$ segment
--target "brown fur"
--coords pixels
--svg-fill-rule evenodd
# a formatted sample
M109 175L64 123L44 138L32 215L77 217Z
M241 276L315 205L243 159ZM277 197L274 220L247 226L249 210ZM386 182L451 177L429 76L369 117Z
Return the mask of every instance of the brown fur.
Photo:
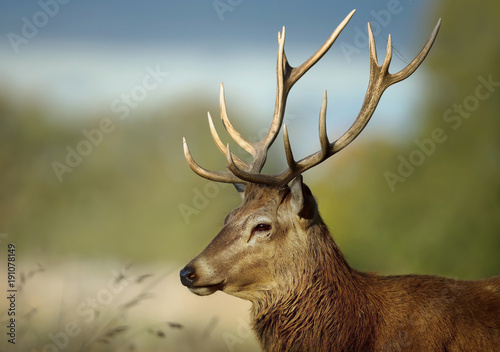
M198 294L209 294L219 290L252 301L252 326L264 351L474 351L498 351L500 344L500 277L475 281L461 281L432 276L407 275L403 276L381 276L359 272L351 268L334 242L319 214L313 197L308 188L299 181L303 200L294 188L279 189L251 184L247 185L243 204L228 215L224 228L202 253L186 266L196 273L195 281L188 287ZM264 218L272 222L272 230L267 234L253 233L252 228ZM301 203L300 212L296 213L291 209Z

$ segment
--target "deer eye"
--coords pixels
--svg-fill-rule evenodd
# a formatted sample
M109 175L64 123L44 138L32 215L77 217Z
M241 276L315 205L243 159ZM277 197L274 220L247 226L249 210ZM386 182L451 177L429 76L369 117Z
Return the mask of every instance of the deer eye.
M247 242L251 240L251 239L255 237L260 238L266 238L270 237L271 233L270 231L272 228L271 224L265 222L261 222L254 226L249 237L248 236Z
M253 232L260 232L269 231L271 229L271 225L267 224L260 223L254 227Z

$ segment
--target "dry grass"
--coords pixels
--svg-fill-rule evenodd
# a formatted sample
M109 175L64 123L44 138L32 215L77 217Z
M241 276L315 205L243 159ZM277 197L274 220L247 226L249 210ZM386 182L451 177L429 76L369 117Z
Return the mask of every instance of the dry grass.
M210 297L198 297L193 295L179 283L177 267L165 268L165 265L144 267L112 263L99 263L84 261L64 261L57 263L30 264L28 269L20 273L16 320L18 325L15 346L8 344L5 338L0 343L0 351L68 351L72 352L143 351L205 351L254 351L258 349L253 337L247 334L248 303L223 294L216 294ZM6 301L1 301L0 308L3 325L7 320ZM245 331L244 337L240 331Z

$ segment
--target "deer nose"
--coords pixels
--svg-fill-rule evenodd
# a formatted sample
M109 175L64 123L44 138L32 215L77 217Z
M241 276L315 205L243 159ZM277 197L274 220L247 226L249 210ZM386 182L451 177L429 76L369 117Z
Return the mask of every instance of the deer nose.
M193 268L189 266L185 266L180 272L180 278L181 282L184 286L191 287L193 284L196 278L197 277Z

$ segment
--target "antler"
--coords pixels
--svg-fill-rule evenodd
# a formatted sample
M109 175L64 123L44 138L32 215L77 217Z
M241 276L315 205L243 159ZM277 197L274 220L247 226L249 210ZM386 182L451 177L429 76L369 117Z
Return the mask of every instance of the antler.
M391 85L407 78L413 73L424 60L436 38L442 20L440 18L431 35L420 52L404 69L394 74L388 72L392 54L391 36L389 35L386 55L382 65L378 65L375 43L370 24L368 23L370 70L370 77L366 94L360 111L352 126L338 139L331 144L328 139L326 125L326 118L327 96L325 91L320 111L319 128L320 150L298 161L294 161L286 125L282 128L288 169L278 175L271 175L259 174L267 158L267 152L270 146L274 141L282 125L287 95L292 86L327 52L356 10L353 10L342 22L317 52L313 55L300 66L293 68L288 63L284 50L285 28L283 27L283 34L278 33L279 46L277 68L277 87L275 111L271 125L266 135L259 142L251 143L243 138L234 128L228 120L224 97L224 89L221 84L220 100L221 118L226 129L231 136L239 145L253 156L253 160L247 163L234 155L230 150L229 145L224 146L213 124L210 114L208 116L211 132L216 144L222 153L226 155L228 164L227 171L222 172L210 171L201 167L195 162L190 153L185 138L184 142L184 152L188 163L192 170L201 176L214 181L232 183L256 183L282 187L298 175L327 159L344 148L356 138L364 128L373 114L384 91Z

